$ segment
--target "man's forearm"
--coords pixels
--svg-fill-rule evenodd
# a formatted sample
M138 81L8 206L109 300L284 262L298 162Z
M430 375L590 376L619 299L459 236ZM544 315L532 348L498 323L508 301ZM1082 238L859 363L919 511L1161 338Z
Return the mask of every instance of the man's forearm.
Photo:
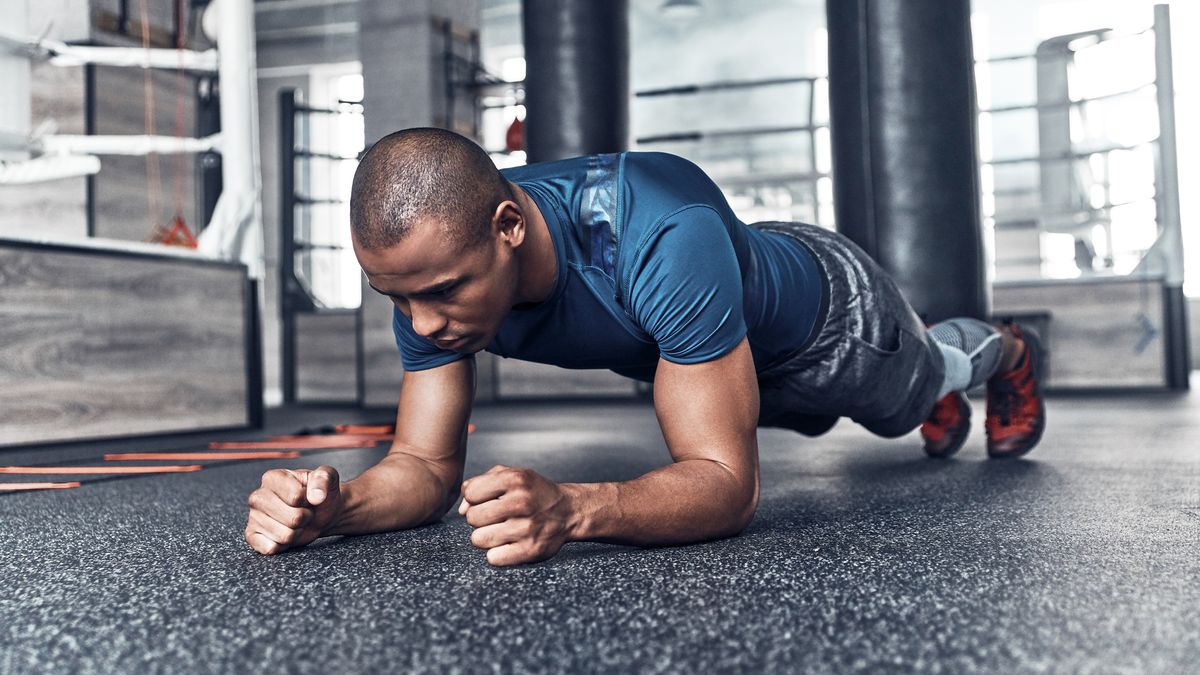
M757 476L739 478L732 470L715 461L703 460L688 460L665 466L631 481L600 483L567 483L562 486L570 496L575 517L571 539L646 546L688 543L730 536L741 531L749 522L757 505Z
M341 514L323 534L328 535L352 535L391 531L415 527L439 519L451 505L454 497L421 459L403 453L393 452L356 478L342 485L344 504ZM457 484L452 493L457 494Z

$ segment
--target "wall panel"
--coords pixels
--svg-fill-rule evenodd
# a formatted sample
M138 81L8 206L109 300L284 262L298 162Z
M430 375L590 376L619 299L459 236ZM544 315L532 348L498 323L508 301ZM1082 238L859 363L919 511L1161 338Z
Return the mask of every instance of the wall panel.
M0 446L244 426L249 424L247 307L249 286L244 266L203 260L192 255L154 254L151 246L115 248L42 244L0 239Z

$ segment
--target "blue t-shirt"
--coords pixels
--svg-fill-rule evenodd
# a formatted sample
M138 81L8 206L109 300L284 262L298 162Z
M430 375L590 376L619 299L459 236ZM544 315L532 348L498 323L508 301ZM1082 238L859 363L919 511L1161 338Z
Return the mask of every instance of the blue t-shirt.
M651 382L660 357L683 364L711 361L731 351L747 335L758 372L799 349L813 332L821 304L822 272L807 249L789 236L750 228L737 219L717 186L694 163L670 154L632 152L576 158L503 170L504 177L523 188L539 208L547 224L557 258L557 279L550 297L533 308L511 310L486 350L502 356L572 368L602 368ZM427 370L469 356L443 349L413 332L411 321L395 309L393 327L406 371Z

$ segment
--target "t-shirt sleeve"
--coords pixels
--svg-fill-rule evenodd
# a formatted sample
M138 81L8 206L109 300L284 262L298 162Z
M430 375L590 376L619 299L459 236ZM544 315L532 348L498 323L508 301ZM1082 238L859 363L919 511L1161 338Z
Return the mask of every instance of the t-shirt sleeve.
M630 279L629 304L635 319L656 341L662 357L675 363L696 363L713 360L729 352L738 345L747 332L743 315L741 273L727 227L716 212L706 207L698 206L685 209L667 218L636 253Z
M426 339L415 333L410 320L393 307L393 331L405 371L417 371L431 369L464 358L469 355L447 350L441 349Z

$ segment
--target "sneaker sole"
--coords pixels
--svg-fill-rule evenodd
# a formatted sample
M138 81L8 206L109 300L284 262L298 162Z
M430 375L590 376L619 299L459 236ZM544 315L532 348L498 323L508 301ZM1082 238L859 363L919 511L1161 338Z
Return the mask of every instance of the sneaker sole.
M1030 354L1031 366L1031 374L1037 386L1039 402L1039 413L1031 441L1025 449L1015 452L995 452L989 447L987 452L990 458L1005 459L1021 457L1033 450L1040 443L1045 427L1046 412L1044 398L1041 391L1042 379L1042 347L1040 339L1036 332L1030 329L1022 328L1023 339Z
M970 405L963 394L960 393L958 399L958 407L960 416L963 422L959 428L957 435L953 437L953 440L947 448L939 452L930 450L927 445L923 448L929 457L942 459L951 457L955 454L962 448L970 434L970 424L971 410Z

